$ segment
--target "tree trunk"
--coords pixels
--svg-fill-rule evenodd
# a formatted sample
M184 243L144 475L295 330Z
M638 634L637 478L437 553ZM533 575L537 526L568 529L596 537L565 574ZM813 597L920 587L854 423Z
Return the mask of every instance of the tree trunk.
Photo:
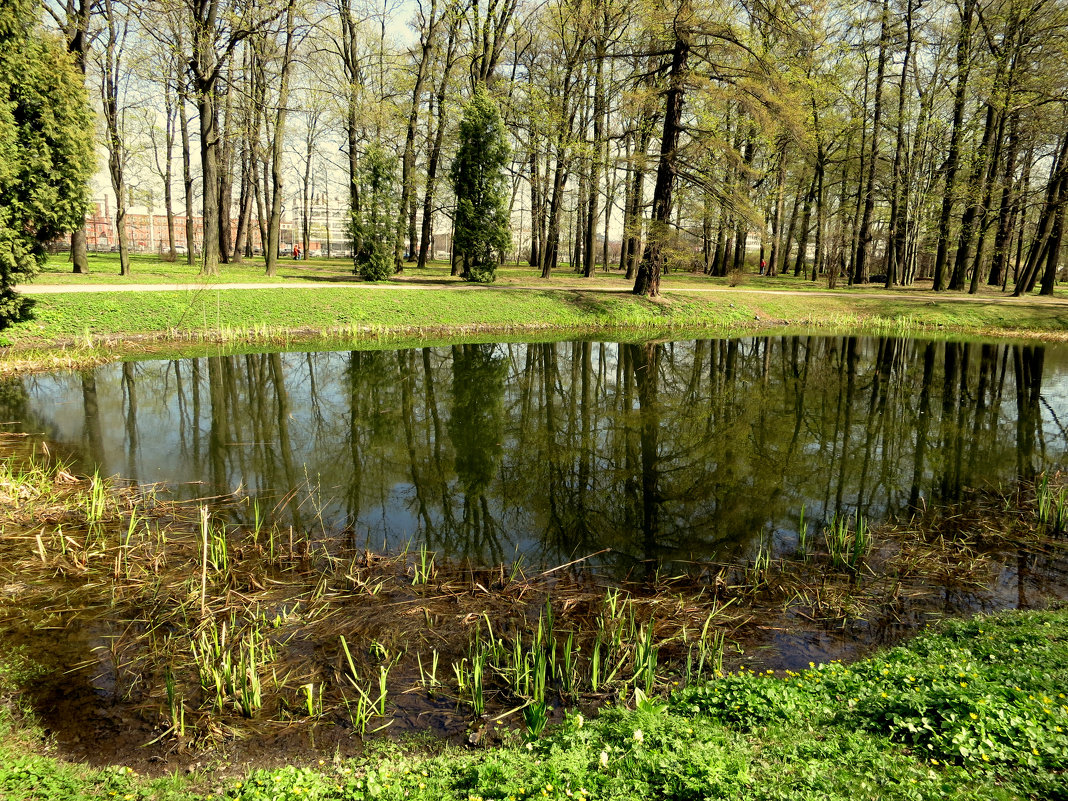
M968 182L967 205L961 219L961 223L956 254L948 288L952 290L962 289L967 279L967 270L972 239L976 223L982 211L981 199L987 180L989 157L994 141L994 134L998 127L998 115L994 105L991 101L987 105L983 137L976 153L972 171Z
M233 230L231 226L233 198L233 141L232 122L233 110L232 93L230 89L233 79L232 61L228 66L227 77L224 83L225 87L222 128L220 134L219 143L219 258L221 263L229 263L231 259Z
M1012 237L1012 231L1017 212L1014 174L1016 169L1019 138L1019 113L1014 112L1009 123L1008 141L1002 176L1002 186L997 227L995 235L990 270L987 281L989 286L1001 286L1008 269L1008 261Z
M453 15L450 19L449 31L444 62L441 71L441 77L437 86L436 103L437 114L431 149L428 157L426 171L426 183L423 201L423 211L418 263L419 268L425 267L429 258L433 259L431 226L433 209L433 200L436 187L437 170L439 165L446 121L446 109L445 100L448 88L449 77L453 68L458 28L458 19Z
M186 108L188 97L183 78L179 74L178 79L178 114L182 146L183 186L185 213L186 263L191 266L195 263L195 230L193 202L193 178L191 160L191 153L189 123L186 113Z
M667 238L672 209L672 196L677 168L676 162L685 90L685 73L691 45L689 25L692 12L688 0L684 0L675 19L674 35L668 79L669 87L667 94L663 129L648 240L638 270L633 289L634 294L656 298L660 293L659 286L664 263L663 246Z
M780 151L778 155L778 167L776 173L776 181L771 218L771 243L767 266L767 275L772 276L778 275L779 269L782 236L781 227L784 214L785 197L787 144L784 140L780 146Z
M194 79L199 116L202 188L202 247L201 274L209 276L219 275L219 139L215 88L218 76L216 58L214 33L198 20L193 27L194 57Z
M596 37L595 54L596 66L594 80L593 117L593 140L591 150L592 154L588 182L588 206L585 229L585 247L584 276L588 278L592 276L595 265L595 245L598 214L600 174L605 110L604 85L604 64L607 52L606 32L603 28ZM594 13L604 21L605 16L597 2Z
M869 270L868 264L872 240L871 223L875 199L875 181L876 169L879 156L879 139L882 108L882 89L884 80L889 38L889 12L887 0L883 0L880 29L879 48L872 120L872 129L866 183L864 190L864 199L863 210L857 237L854 277L857 282L864 283L868 282Z
M280 246L280 231L283 185L282 162L289 93L289 81L294 35L294 22L295 0L288 0L286 8L286 18L285 27L286 37L282 59L277 108L273 133L271 169L272 180L269 218L266 248L266 274L273 277L276 273Z
M539 160L535 142L535 134L533 126L530 133L531 138L529 158L530 166L531 218L531 238L528 265L537 268L541 267L542 252L541 247L541 240L544 228L543 224L544 214L540 188Z
M53 14L62 30L67 44L67 48L81 77L82 84L85 84L89 46L89 28L91 11L94 5L94 0L66 0L65 5L66 16L62 19ZM86 227L83 219L81 226L71 233L71 248L70 257L73 274L88 274L87 239ZM51 10L50 6L45 7Z
M895 152L892 170L890 222L888 226L885 288L890 289L899 279L899 274L903 274L904 244L905 246L902 193L907 191L903 180L902 169L905 152L905 106L907 94L907 83L913 38L913 16L917 0L908 0L905 21L905 47L898 90L898 96Z
M248 148L243 146L241 162L241 177L239 193L239 205L234 247L230 263L239 264L243 262L249 242L249 232L253 195L250 183L248 155Z
M945 191L938 226L937 250L934 270L933 289L939 291L943 290L943 279L948 260L949 228L953 209L955 188L960 152L960 142L963 131L963 115L971 63L970 51L972 28L972 18L977 0L964 0L961 10L960 29L957 42L957 83L955 91L952 127L946 166Z
M804 270L811 227L811 215L813 202L816 196L818 175L820 168L819 166L812 179L812 184L804 198L800 233L798 243L798 250L795 261L794 272L795 277L801 276Z
M124 110L120 105L119 90L120 74L125 35L124 21L119 19L112 0L103 0L104 21L107 32L101 57L101 91L104 114L108 155L108 170L116 200L115 224L120 264L120 275L128 276L130 271L128 243L126 227L127 189L124 178L125 156L125 143L123 139L123 118Z
M649 144L652 138L652 129L655 124L655 115L651 114L642 118L640 124L639 139L631 161L633 174L630 192L630 205L625 214L625 236L626 280L633 280L638 267L638 262L642 246L642 210L644 198L644 185Z
M427 69L433 48L434 33L438 22L437 15L437 0L431 0L430 12L425 29L421 31L420 56L412 97L402 161L402 192L399 209L398 232L395 249L395 269L398 273L402 271L404 262L403 245L403 233L407 219L409 245L408 252L408 260L414 259L416 251L415 199L415 141L418 123L418 116Z
M1039 265L1051 245L1053 233L1060 235L1058 230L1061 212L1068 186L1068 135L1062 135L1058 156L1051 171L1044 204L1040 214L1035 234L1028 251L1028 257L1014 289L1013 296L1019 296L1032 290L1037 278ZM1047 294L1044 279L1042 293ZM1052 292L1052 280L1048 291ZM1047 257L1047 274L1049 261Z

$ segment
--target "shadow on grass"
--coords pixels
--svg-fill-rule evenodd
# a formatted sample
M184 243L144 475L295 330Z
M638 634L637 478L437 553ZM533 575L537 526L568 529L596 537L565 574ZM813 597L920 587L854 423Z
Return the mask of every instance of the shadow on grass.
M293 273L281 274L280 272L279 277L288 280L294 280L303 282L320 283L344 284L357 283L370 283L361 277L351 273L347 274L321 274Z

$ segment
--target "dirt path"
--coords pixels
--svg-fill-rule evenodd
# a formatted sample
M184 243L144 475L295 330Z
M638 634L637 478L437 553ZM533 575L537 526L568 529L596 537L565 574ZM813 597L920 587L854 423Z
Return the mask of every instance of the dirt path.
M318 282L242 283L124 284L19 285L16 292L31 295L45 295L75 293L138 292L200 292L212 290L245 290L272 289L315 290L325 286L361 291L406 290L469 291L488 291L517 289L630 294L627 287L536 284L501 284L491 285L444 283L436 281L396 281L387 283L343 282L325 284ZM951 294L909 290L895 292L858 290L849 291L769 289L719 287L661 286L663 293L714 293L742 295L831 297L888 300L908 300L931 303L958 302L1037 305L1051 307L1068 307L1068 299L1032 296L1023 297Z

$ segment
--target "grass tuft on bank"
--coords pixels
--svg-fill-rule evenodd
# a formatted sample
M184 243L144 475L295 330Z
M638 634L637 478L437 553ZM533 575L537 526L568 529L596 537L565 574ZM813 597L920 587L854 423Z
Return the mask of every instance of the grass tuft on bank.
M12 703L10 667L0 678L7 687L0 731L0 798L61 798L189 799L208 796L240 801L391 799L612 799L616 801L704 799L1063 799L1068 798L1068 611L1013 612L945 623L906 644L853 665L830 664L787 675L740 673L660 699L636 696L625 706L611 706L589 721L575 714L545 736L486 750L450 747L431 755L423 745L373 744L361 759L346 762L325 757L316 765L251 771L236 779L219 777L144 779L121 767L90 771L41 754L41 737Z

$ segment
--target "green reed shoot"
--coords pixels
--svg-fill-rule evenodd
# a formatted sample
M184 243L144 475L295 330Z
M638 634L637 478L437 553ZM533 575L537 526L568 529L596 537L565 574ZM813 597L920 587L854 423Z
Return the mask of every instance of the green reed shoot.
M835 514L826 528L824 534L830 560L833 566L842 567L846 565L848 560L847 555L850 551L849 543L850 535L848 518Z
M98 471L94 471L89 490L84 499L86 520L87 525L92 529L98 526L103 520L106 514L107 498L107 491Z
M532 654L531 669L530 697L537 702L544 702L546 699L549 671L548 659L545 650L537 647Z
M766 585L769 579L771 560L771 547L761 538L757 548L757 552L754 558L752 566L747 572L747 582L755 588Z
M213 569L217 572L225 575L228 571L229 564L228 555L228 547L225 523L218 526L211 526L209 530L209 549L208 560Z
M620 590L617 588L611 588L606 591L605 606L608 610L610 620L614 621L619 618L620 602Z
M1051 516L1052 506L1052 495L1049 489L1048 480L1048 476L1043 474L1041 482L1036 492L1036 503L1038 520L1042 523L1048 523Z
M377 709L379 716L385 716L385 710L388 693L387 689L388 675L393 663L388 663L379 666L379 696L377 700Z
M184 704L177 692L175 679L169 666L165 671L165 686L171 729L178 738L185 738L185 727Z
M635 670L634 679L635 683L641 682L644 686L646 694L650 693L655 682L658 653L658 648L654 640L654 622L650 620L649 625L639 630L639 635L635 643L635 653L634 662Z
M322 712L322 688L320 683L318 689L318 693L316 696L316 685L313 683L308 683L301 686L305 697L305 707L309 718L315 718L320 716Z
M428 551L427 546L424 544L420 546L418 560L414 566L414 572L413 585L420 585L427 584L434 574L435 570L434 566L435 554Z
M433 695L435 691L441 684L437 677L437 673L439 660L439 654L437 649L433 649L429 669L425 669L421 659L421 655L417 653L417 660L420 673L420 683L429 695Z
M252 535L254 547L258 545L258 541L263 525L264 521L260 507L257 499L252 499L253 522Z
M534 739L540 736L547 724L548 720L548 705L544 702L532 701L523 710L523 714L524 720L530 739Z
M824 534L831 563L834 567L855 569L863 558L870 553L873 543L869 527L863 515L857 512L852 526L848 515L834 515Z
M563 645L559 670L559 677L563 691L569 693L573 692L577 681L577 665L579 650L573 631L568 633L567 639Z
M1063 531L1068 520L1068 488L1062 486L1056 491L1049 486L1047 474L1043 474L1041 483L1036 490L1036 508L1038 520L1042 524L1052 526L1055 533Z
M509 583L514 583L517 581L518 577L522 575L522 568L523 556L519 555L511 565L509 576Z
M852 552L850 566L855 568L862 559L870 553L872 546L872 541L869 527L864 517L858 511L856 515L852 543Z
M343 652L346 658L346 662L350 672L348 678L353 684L358 686L359 679L351 653L344 635L340 635L339 637Z
M801 504L797 533L797 554L807 562L809 555L808 528L808 523L805 519L805 505Z
M463 658L458 662L452 663L452 668L455 676L458 689L461 693L466 691L468 684L469 676L467 668L467 659Z
M590 664L590 683L592 691L597 693L601 680L601 652L602 642L600 637L596 637L592 648Z
M546 637L549 642L554 641L554 615L550 599L547 598L545 606L545 622L546 620L545 633ZM539 624L539 630L541 628Z
M471 661L471 705L476 716L481 716L485 710L485 694L484 681L487 652L476 644Z
M361 736L366 732L367 725L374 715L374 710L368 700L366 695L358 688L358 693L354 703L350 702L347 697L343 697L343 702L346 708L350 722L354 730L358 731Z
M259 673L259 659L257 655L257 648L262 648L258 635L254 630L239 648L239 658L237 668L236 706L239 713L248 718L253 717L262 707L262 688Z
M697 654L696 671L692 673L690 669L693 658L694 646L691 646L687 661L687 684L703 678L707 666L711 675L716 676L722 675L722 669L724 638L724 632L711 630L718 609L707 616L696 644Z

